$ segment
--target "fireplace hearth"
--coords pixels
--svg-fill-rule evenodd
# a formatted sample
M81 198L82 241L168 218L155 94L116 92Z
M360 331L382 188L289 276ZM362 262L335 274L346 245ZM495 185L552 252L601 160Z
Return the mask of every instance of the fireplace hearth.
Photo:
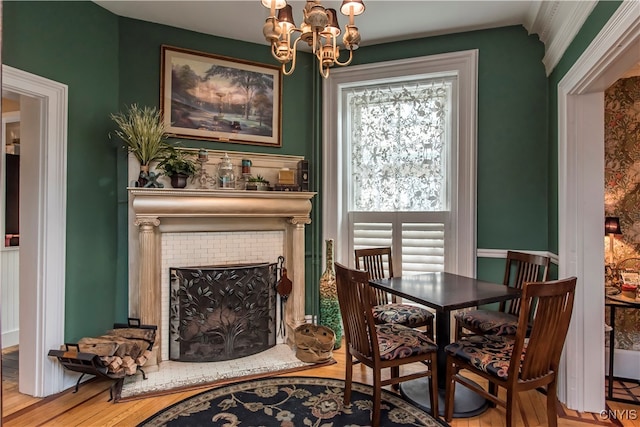
M206 362L230 360L255 354L274 346L276 342L276 299L277 263L231 265L171 268L170 315L170 337L169 356L171 360L187 362Z

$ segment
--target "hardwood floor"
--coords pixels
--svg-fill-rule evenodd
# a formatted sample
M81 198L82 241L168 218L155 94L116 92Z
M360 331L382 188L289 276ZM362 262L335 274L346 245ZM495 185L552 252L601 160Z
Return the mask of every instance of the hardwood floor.
M51 426L134 426L165 407L202 391L202 389L125 402L114 403L108 402L111 381L104 379L95 379L81 385L79 393L72 393L72 388L57 395L40 399L21 394L17 391L17 359L8 352L3 351L2 406L2 423L3 427ZM619 425L633 427L640 427L640 406L608 402L611 409L617 411L624 419L620 423L606 424L597 414L580 414L563 408L557 424L561 427L604 425ZM547 425L545 410L545 396L535 390L520 395L521 406L518 425L530 427ZM454 419L451 427L505 427L505 411L500 408L492 408L479 416L466 419ZM284 376L308 376L344 378L344 347L334 352L334 357L338 363L330 366L289 374ZM370 370L363 366L355 366L354 371L354 381L371 384Z

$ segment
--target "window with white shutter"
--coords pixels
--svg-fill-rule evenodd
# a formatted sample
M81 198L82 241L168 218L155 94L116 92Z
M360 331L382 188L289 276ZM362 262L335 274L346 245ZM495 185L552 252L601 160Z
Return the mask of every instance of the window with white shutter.
M475 143L477 50L451 54L351 67L333 71L323 91L324 115L323 225L325 238L332 238L336 241L335 253L337 262L353 265L353 249L386 246L392 246L395 275L407 275L433 271L446 271L475 276Z
M456 81L455 77L435 77L393 82L364 83L344 90L342 98L346 100L342 115L347 131L345 141L350 175L348 199L350 225L354 232L350 242L352 249L363 247L392 246L395 268L393 273L402 275L431 271L442 271L444 266L444 226L431 213L438 212L445 222L449 214L448 188L451 182L448 178L452 128L454 124L452 113L452 94ZM385 217L389 222L381 222Z

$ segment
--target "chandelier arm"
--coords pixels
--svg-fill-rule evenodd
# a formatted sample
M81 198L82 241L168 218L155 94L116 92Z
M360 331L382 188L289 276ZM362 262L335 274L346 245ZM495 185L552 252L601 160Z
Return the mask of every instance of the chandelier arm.
M318 61L319 69L319 71L321 75L324 79L327 79L329 76L330 67L323 67L322 62L320 61Z
M292 64L288 72L286 69L286 63L282 63L282 71L285 76L288 76L292 74L295 69L296 65L297 51L297 45L301 38L297 38L294 44L291 49L292 53L292 58L290 62Z
M280 61L280 59L277 54L277 42L272 42L271 45L271 53L274 58L279 61Z
M353 57L353 50L349 49L349 57L347 61L345 62L344 63L339 61L337 55L336 58L334 59L334 63L340 66L345 66L349 65L352 61Z

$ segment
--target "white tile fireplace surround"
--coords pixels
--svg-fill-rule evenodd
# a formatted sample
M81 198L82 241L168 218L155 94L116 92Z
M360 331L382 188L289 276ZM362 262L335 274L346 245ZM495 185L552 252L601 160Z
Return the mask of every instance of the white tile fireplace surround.
M159 325L156 341L157 363L168 359L168 338L169 285L168 268L204 265L220 265L250 262L276 262L279 255L284 255L288 276L293 281L293 289L284 309L286 342L293 344L293 330L305 322L305 250L304 227L310 223L311 199L316 193L263 191L129 188L129 312L131 317L139 317L142 323Z
M175 267L216 266L222 265L239 264L277 263L277 256L284 254L284 231L270 231L195 232L161 233L161 321L159 329L161 336L168 337L170 294L169 290L170 286L169 268ZM160 350L162 360L169 360L169 346L166 340L162 340ZM280 304L276 305L277 310L275 324L279 325L280 315L279 310ZM285 340L278 335L277 342L282 344Z

